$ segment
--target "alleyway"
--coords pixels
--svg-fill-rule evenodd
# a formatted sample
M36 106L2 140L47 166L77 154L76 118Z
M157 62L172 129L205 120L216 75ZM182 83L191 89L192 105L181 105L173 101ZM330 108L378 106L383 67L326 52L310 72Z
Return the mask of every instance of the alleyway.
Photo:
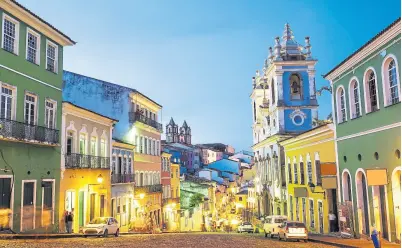
M333 247L326 245L313 243L293 242L285 242L276 240L266 239L262 235L252 234L240 234L194 233L192 234L172 234L150 235L141 235L123 236L116 238L112 237L106 238L80 238L60 239L38 240L0 240L0 247L14 248L21 247L72 247L76 248L83 247L188 247L192 248L201 247L220 247L241 248L246 247L250 248L259 247L273 247L277 248L286 247L288 248L293 247Z

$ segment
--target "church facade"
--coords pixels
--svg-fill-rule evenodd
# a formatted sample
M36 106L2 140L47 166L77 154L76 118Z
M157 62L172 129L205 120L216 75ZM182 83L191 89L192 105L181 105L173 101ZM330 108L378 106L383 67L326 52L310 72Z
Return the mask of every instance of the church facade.
M287 215L287 193L285 175L285 162L284 149L279 143L284 140L309 130L315 126L315 121L318 117L318 106L315 90L315 65L317 61L311 57L310 37L305 37L305 45L303 46L296 42L289 24L285 24L282 39L276 36L274 48L270 47L268 56L261 73L258 69L252 80L252 92L250 96L251 100L253 116L253 147L254 157L259 177L255 178L255 189L257 193L257 203L259 215L269 215L278 214Z
M179 143L189 145L191 145L191 129L188 125L186 121L184 121L183 126L179 128L177 124L174 121L172 117L170 121L166 127L166 143Z

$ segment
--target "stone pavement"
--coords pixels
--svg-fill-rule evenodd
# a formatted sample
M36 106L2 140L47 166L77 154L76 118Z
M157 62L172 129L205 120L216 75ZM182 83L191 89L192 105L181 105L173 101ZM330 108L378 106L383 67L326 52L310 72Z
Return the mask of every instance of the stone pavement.
M355 239L351 238L351 239L336 237L332 236L320 235L313 235L309 234L309 240L312 242L320 243L337 246L340 247L360 247L369 248L367 247L374 248L373 244L371 240L361 239ZM387 241L383 240L381 242L381 248L396 248L396 247L400 248L402 246L399 244L391 243Z

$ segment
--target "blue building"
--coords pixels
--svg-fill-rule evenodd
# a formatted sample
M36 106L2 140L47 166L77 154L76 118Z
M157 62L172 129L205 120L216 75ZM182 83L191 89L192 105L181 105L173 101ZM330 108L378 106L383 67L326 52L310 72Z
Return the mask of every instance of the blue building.
M304 46L300 45L295 39L289 24L285 24L282 39L276 36L274 47L269 47L269 55L265 61L261 74L258 70L252 80L252 92L250 96L253 116L253 145L254 159L257 167L258 185L257 189L263 189L258 193L264 195L259 205L263 206L260 212L265 215L287 212L286 200L287 196L285 177L284 159L283 148L279 145L280 141L311 129L315 126L315 121L318 116L318 106L315 87L315 65L317 61L311 55L310 37L306 37Z

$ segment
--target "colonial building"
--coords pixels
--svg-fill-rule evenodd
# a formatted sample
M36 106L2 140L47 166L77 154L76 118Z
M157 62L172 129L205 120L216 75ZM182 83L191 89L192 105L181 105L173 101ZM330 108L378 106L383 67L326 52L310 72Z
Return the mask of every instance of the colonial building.
M342 205L349 206L351 214L346 216L347 220L346 226L350 227L352 235L360 236L360 234L370 235L373 224L380 231L383 238L393 241L400 241L401 237L401 162L400 158L401 144L401 83L400 79L401 47L401 23L400 18L387 27L325 75L326 79L330 81L332 89L333 114L336 128L336 139L338 174L338 200Z
M1 218L7 219L5 223L0 224L2 228L9 228L16 232L58 232L59 217L56 213L59 208L60 164L60 137L62 100L63 52L64 47L75 45L74 41L41 18L14 0L2 0L0 4L0 115L0 200Z
M66 230L64 218L66 211L73 213L73 233L79 233L80 229L96 217L110 216L111 212L111 185L110 170L112 137L112 131L114 124L118 121L67 102L63 102L62 131L61 135L62 139L61 173L60 190L58 193L60 197L59 208L57 212L60 230L62 232Z
M286 176L282 179L286 181L288 193L288 197L287 201L288 211L283 213L291 220L304 222L309 231L308 232L326 234L330 232L329 213L338 215L336 186L336 163L334 132L334 124L325 124L320 126L289 139L283 141L279 144L284 147L286 166ZM333 232L337 231L337 226L334 226Z
M191 129L188 125L186 121L185 120L182 126L179 131L178 125L174 122L173 118L172 117L168 125L166 125L166 142L169 143L180 143L184 144L191 145Z
M311 57L310 37L305 37L305 46L303 47L295 40L290 26L286 23L282 38L276 37L274 48L269 47L269 55L265 63L261 74L258 70L253 80L253 89L250 97L253 115L253 148L258 174L256 181L260 202L262 214L266 215L286 213L286 203L287 195L286 184L283 179L285 160L283 149L278 142L310 129L315 125L313 121L317 116L317 103L315 89L315 65L317 61Z
M112 204L113 208L112 213L124 214L124 219L129 219L132 228L146 228L148 222L154 227L161 227L161 209L162 199L160 141L162 126L158 121L158 113L163 107L143 94L134 89L96 79L70 72L64 72L64 79L63 98L75 104L118 120L113 132L114 145L112 171L113 184L116 189L114 196L117 200ZM133 213L128 212L132 201ZM132 174L134 174L135 186L133 191L133 182ZM134 169L129 165L134 162ZM125 223L123 219L120 223Z

